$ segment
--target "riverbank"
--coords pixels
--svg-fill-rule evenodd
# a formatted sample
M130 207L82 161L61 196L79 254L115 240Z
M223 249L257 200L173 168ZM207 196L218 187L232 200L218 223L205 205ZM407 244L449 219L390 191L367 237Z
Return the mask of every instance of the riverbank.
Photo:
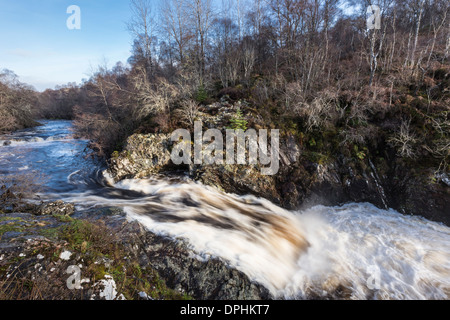
M0 214L0 299L17 300L71 300L75 299L124 300L221 299L240 299L244 300L267 299L271 297L268 291L260 285L253 283L242 273L229 267L218 258L205 261L196 259L184 241L170 239L145 230L138 222L128 222L122 209L108 208L85 211L75 211L72 205L58 202L37 211L40 215L25 213Z

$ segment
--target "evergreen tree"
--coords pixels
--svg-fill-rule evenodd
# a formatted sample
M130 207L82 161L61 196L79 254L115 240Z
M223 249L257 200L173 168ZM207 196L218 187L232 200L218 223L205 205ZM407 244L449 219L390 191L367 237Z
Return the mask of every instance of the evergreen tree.
M236 115L230 120L231 124L231 129L238 130L236 129L241 129L245 131L247 130L247 126L248 122L246 121L240 108L238 108L236 112Z

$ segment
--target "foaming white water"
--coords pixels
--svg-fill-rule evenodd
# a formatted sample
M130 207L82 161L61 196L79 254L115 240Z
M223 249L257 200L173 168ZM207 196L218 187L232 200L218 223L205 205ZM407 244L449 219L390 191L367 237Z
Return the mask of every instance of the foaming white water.
M21 146L31 144L39 144L53 142L59 142L63 141L72 140L74 136L70 135L61 135L57 136L51 136L46 138L40 137L32 137L18 138L14 138L10 140L0 139L0 147L4 146L5 147L10 147Z
M265 285L273 292L282 289L288 284L296 269L295 261L306 251L308 244L303 235L304 231L297 217L265 200L260 200L250 197L244 198L220 193L212 189L196 184L182 184L146 186L140 181L125 181L120 185L130 187L137 191L144 191L152 194L163 195L159 200L159 206L163 211L176 216L165 220L164 215L155 219L153 215L133 206L126 206L125 210L131 219L135 219L154 232L187 239L197 254L204 258L212 257L219 257L225 260L232 266L244 272L251 278Z
M393 210L381 210L370 204L350 204L342 207L328 207L318 206L305 211L299 216L306 231L305 237L311 243L308 252L297 261L299 267L290 285L286 287L284 293L288 296L307 296L308 292L317 292L321 289L328 292L338 289L351 299L450 299L450 228L418 217L405 216Z
M65 200L84 205L110 205L123 207L131 220L137 220L150 230L156 233L187 240L200 259L219 257L251 278L267 287L275 297L294 298L401 299L450 299L450 228L424 219L402 215L392 210L381 210L369 204L351 204L340 207L329 207L319 206L300 212L290 212L279 207L266 200L248 196L242 197L223 193L196 183L163 179L143 180L124 180L114 185L115 189L107 197L88 194L72 196ZM139 193L130 199L114 195L121 190Z

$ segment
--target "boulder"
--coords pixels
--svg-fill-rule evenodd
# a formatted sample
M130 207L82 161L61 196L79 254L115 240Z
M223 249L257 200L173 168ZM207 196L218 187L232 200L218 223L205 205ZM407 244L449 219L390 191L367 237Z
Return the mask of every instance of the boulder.
M113 155L111 159L108 171L116 182L128 178L142 178L165 170L172 165L170 149L172 145L169 134L146 134L148 135L135 134L128 138L124 149L121 153Z
M46 203L39 207L35 212L36 215L59 215L70 216L75 213L75 208L74 204L68 203L66 203L60 200L50 203Z

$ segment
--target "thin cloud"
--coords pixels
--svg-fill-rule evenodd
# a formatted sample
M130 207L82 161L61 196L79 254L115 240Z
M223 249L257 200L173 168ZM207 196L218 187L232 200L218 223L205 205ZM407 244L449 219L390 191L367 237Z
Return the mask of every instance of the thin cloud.
M19 49L8 50L6 53L10 55L26 58L32 57L33 56L33 52L26 50L18 48Z

